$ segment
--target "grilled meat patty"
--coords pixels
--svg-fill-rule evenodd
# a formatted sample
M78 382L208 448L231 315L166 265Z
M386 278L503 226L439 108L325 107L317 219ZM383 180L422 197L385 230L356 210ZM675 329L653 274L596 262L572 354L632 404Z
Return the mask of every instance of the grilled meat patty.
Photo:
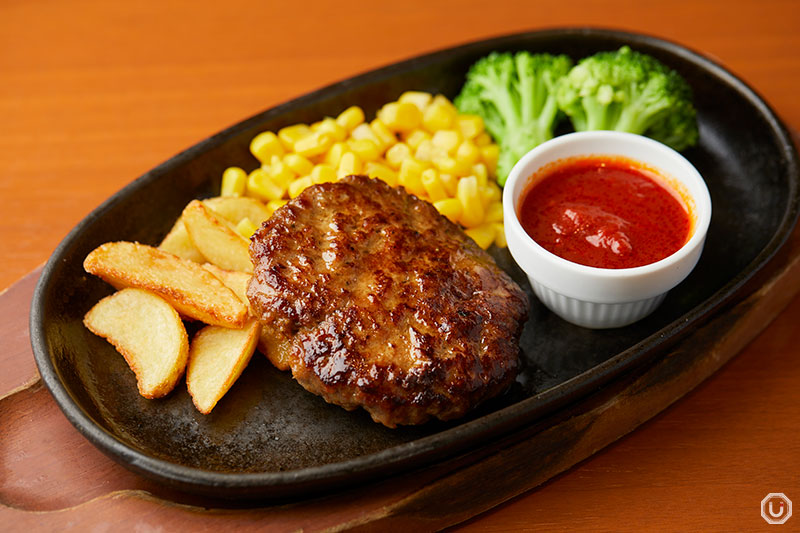
M247 291L254 314L262 321L269 346L266 354L278 368L291 370L294 377L304 388L345 409L365 408L375 421L390 427L421 423L433 417L445 420L459 417L482 401L501 392L513 380L518 369L519 336L527 314L527 298L523 292L472 239L428 203L378 180L351 175L338 182L312 186L278 210L251 238L250 253L255 269Z

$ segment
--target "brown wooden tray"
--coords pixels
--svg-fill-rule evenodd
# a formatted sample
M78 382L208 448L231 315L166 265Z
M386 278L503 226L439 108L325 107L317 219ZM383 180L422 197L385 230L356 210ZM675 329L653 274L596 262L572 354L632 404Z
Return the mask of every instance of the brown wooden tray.
M39 271L30 274L0 295L0 334L6 342L0 356L0 506L0 522L11 529L88 530L109 523L128 531L138 524L154 523L168 530L210 531L223 526L243 531L260 530L267 523L276 530L379 529L405 527L436 529L456 524L538 486L625 435L686 394L730 360L774 318L800 290L800 232L796 229L787 243L753 283L760 288L732 308L722 310L653 365L621 377L599 391L521 431L493 443L468 456L454 458L444 464L321 498L259 507L241 507L173 492L130 472L100 453L70 425L38 378L27 336L28 306Z

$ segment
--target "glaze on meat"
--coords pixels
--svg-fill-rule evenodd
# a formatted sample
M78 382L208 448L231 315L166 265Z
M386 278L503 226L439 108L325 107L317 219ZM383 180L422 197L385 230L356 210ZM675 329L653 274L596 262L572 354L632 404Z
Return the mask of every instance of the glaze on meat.
M375 420L389 427L421 423L433 417L443 420L459 417L486 399L499 393L512 382L518 369L518 339L527 314L527 298L521 289L498 267L490 256L428 203L378 180L350 175L339 182L313 185L281 208L252 236L250 250L255 269L247 292L251 305L272 340L266 355L279 369L289 369L301 385L329 402L351 410L362 406Z

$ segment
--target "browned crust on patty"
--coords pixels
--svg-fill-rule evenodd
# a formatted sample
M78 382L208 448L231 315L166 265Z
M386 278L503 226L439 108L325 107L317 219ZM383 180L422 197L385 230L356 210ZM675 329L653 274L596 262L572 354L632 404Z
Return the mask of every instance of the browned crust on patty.
M312 186L276 212L251 238L250 253L256 270L247 291L254 313L274 336L274 346L281 346L280 354L270 357L282 368L290 367L295 379L307 389L346 409L365 408L377 422L390 426L421 423L432 417L447 420L459 417L485 399L501 392L514 378L518 369L519 335L527 314L527 298L521 289L497 266L491 257L430 204L378 180L351 175L338 182Z

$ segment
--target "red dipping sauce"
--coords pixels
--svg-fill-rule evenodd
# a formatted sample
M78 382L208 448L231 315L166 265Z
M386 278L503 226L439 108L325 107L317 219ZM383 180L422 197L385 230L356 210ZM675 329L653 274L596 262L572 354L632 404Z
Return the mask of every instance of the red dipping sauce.
M523 193L518 214L522 227L540 246L567 260L587 266L612 269L629 268L646 265L660 260L679 250L689 239L692 223L688 209L678 193L662 183L655 172L632 160L620 157L588 156L566 159L545 167L532 177L533 183Z

